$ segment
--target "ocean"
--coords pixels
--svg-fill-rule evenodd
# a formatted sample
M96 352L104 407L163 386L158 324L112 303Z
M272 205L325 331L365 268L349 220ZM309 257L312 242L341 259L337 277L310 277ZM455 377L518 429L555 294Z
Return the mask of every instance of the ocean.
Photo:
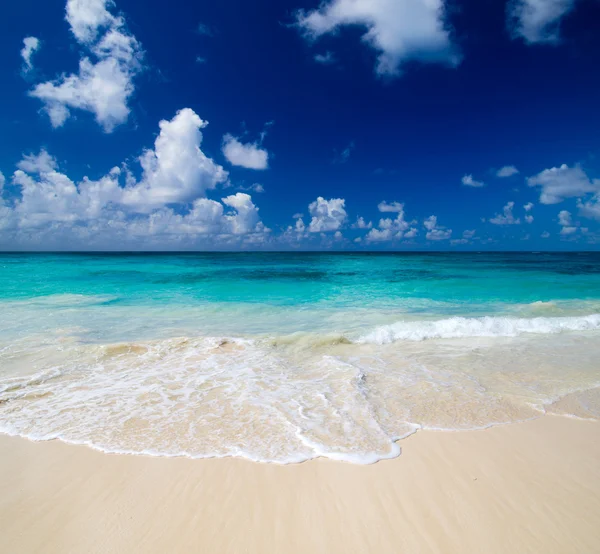
M292 463L320 457L366 464L400 454L402 439L421 429L452 431L484 428L547 415L600 419L600 253L256 253L48 254L0 253L0 432L36 440L59 439L109 452L198 458L236 456L263 462Z

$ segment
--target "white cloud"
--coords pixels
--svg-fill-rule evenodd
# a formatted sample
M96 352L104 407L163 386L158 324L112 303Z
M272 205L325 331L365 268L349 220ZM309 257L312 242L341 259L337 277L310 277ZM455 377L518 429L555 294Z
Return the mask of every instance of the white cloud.
M570 168L565 163L559 167L554 167L550 169L546 169L534 176L528 178L527 182L530 187L540 187L540 202L543 204L554 204L562 202L566 198L577 197L581 197L589 193L595 193L600 191L600 179L591 180L579 165Z
M585 202L579 200L577 205L579 210L580 215L584 217L593 219L600 220L600 194L597 194L589 200Z
M56 170L58 166L56 159L52 156L51 156L43 147L37 155L33 154L24 155L22 160L17 164L17 168L27 173L48 173Z
M562 228L560 232L561 235L571 235L576 233L577 229L577 227L573 226L567 226Z
M98 33L101 28L114 26L117 22L118 18L114 16L107 10L107 6L112 7L115 3L111 0L68 0L66 7L66 18L77 41L81 43L91 43L96 40Z
M223 142L222 151L226 158L232 165L258 170L263 170L268 168L268 152L257 142L244 144L237 138L229 134L223 136Z
M559 217L559 225L564 226L571 226L572 222L572 215L569 211L565 210L561 210L558 215Z
M465 230L462 234L462 238L458 239L454 239L449 242L453 245L465 244L469 244L476 233L476 230Z
M404 204L397 202L388 203L384 201L378 204L379 211L383 213L397 213L396 218L381 218L378 224L378 228L372 228L365 237L366 242L379 242L399 240L403 238L414 238L418 233L417 229L411 227L412 223L405 220Z
M378 204L378 210L383 213L392 212L392 213L396 212L398 213L403 212L404 208L404 204L395 201L389 204L385 201L383 201Z
M562 19L574 6L576 0L511 0L507 6L509 28L514 37L523 38L527 44L540 43L558 43L560 36L560 23Z
M376 73L381 76L396 76L400 74L402 63L413 60L428 63L441 63L452 66L457 65L459 58L452 44L444 19L445 14L443 0L330 0L322 3L319 8L309 11L301 10L296 13L296 25L306 38L313 41L327 34L335 34L340 27L357 25L367 29L361 40L377 51Z
M4 175L1 171L0 173L0 203L2 202L1 197L1 196L6 180Z
M525 215L524 220L529 224L533 223L534 219L534 216L530 215Z
M77 109L93 113L97 121L106 132L111 132L116 126L125 122L130 112L128 102L134 91L133 79L142 69L143 52L138 41L126 28L124 19L109 12L107 7L113 7L113 3L108 0L68 0L66 18L77 41L89 52L79 60L79 72L68 75L63 74L55 80L38 84L29 92L30 96L41 99L54 127L61 127L70 115L70 110Z
M24 45L20 53L23 60L23 72L26 73L30 72L33 68L32 59L33 54L38 50L40 46L40 42L38 38L30 36L22 40Z
M309 205L309 213L312 218L308 228L310 233L333 231L340 229L345 222L347 217L345 209L345 200L340 198L333 198L327 201L323 197L319 197ZM302 219L298 219L297 224Z
M508 165L503 167L496 172L496 176L500 178L507 178L519 173L519 171L516 167L512 165Z
M544 231L541 235L542 236L540 237L545 239L550 237L550 233L548 231Z
M566 210L561 210L558 215L558 220L560 227L561 225L560 235L565 236L574 235L580 227L580 222L573 223L572 214ZM582 228L582 232L584 232Z
M428 240L446 240L450 238L453 230L437 225L437 216L433 215L425 219L423 223L424 227L427 229L426 238Z
M461 180L462 184L466 186L475 187L481 187L485 186L485 183L481 181L474 180L472 175L468 174L470 175L464 175Z
M521 223L519 218L515 218L513 214L513 210L515 203L512 201L506 204L503 209L503 214L497 214L492 218L488 221L495 225L513 225Z
M367 223L363 217L357 217L357 218L356 222L352 225L352 228L359 229L371 229L372 227L372 222L370 221Z
M13 183L20 188L20 194L3 213L4 228L2 238L4 245L48 248L55 247L150 248L172 245L183 247L225 247L263 242L269 235L269 230L261 223L257 208L249 195L241 192L222 198L220 202L206 198L206 191L227 179L227 173L200 150L202 136L199 130L206 125L190 108L179 111L170 121L160 121L160 133L155 142L154 150L146 150L139 159L143 175L138 183L127 167L115 167L97 181L86 177L77 183L61 172L55 159L42 149L38 155L25 155L13 176Z
M174 118L168 121L164 120L159 123L160 132L155 141L155 150L147 150L138 158L143 170L142 181L126 188L123 194L122 203L137 211L145 213L159 206L190 201L194 198L205 195L207 190L215 188L217 184L226 182L228 174L222 167L206 156L200 148L202 137L201 129L208 125L191 108L185 108L177 112Z
M527 212L529 212L534 206L535 205L531 202L529 202L523 206L524 210Z
M336 61L335 57L331 51L328 51L324 53L326 54L317 54L314 56L314 60L318 63L324 65L331 65L335 63Z

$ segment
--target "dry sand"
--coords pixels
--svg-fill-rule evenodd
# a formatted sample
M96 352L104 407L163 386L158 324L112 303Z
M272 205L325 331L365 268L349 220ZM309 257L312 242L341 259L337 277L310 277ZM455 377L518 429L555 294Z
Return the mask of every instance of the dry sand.
M578 553L600 553L600 423L548 416L535 421L467 432L420 432L402 442L403 453L399 458L365 467L323 460L288 466L258 464L238 459L194 460L108 455L80 446L71 446L58 442L36 443L0 435L0 553L154 553L364 553Z

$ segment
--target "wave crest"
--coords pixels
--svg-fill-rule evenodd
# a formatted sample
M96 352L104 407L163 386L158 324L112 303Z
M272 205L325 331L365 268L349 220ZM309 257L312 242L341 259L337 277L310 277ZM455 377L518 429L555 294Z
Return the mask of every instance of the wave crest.
M490 316L477 318L454 317L435 321L402 321L376 328L371 332L360 337L357 342L363 343L386 344L402 340L419 341L430 339L464 338L471 337L512 337L527 333L542 334L551 334L569 331L584 331L600 329L600 313L579 317L543 317L529 318L495 317Z

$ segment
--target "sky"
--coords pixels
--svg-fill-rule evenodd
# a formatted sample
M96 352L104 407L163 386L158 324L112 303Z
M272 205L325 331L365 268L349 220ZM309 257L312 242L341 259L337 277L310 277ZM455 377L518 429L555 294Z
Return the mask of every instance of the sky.
M245 1L23 0L4 4L0 40L1 101L0 116L0 250L600 250L600 71L600 0L267 0Z

